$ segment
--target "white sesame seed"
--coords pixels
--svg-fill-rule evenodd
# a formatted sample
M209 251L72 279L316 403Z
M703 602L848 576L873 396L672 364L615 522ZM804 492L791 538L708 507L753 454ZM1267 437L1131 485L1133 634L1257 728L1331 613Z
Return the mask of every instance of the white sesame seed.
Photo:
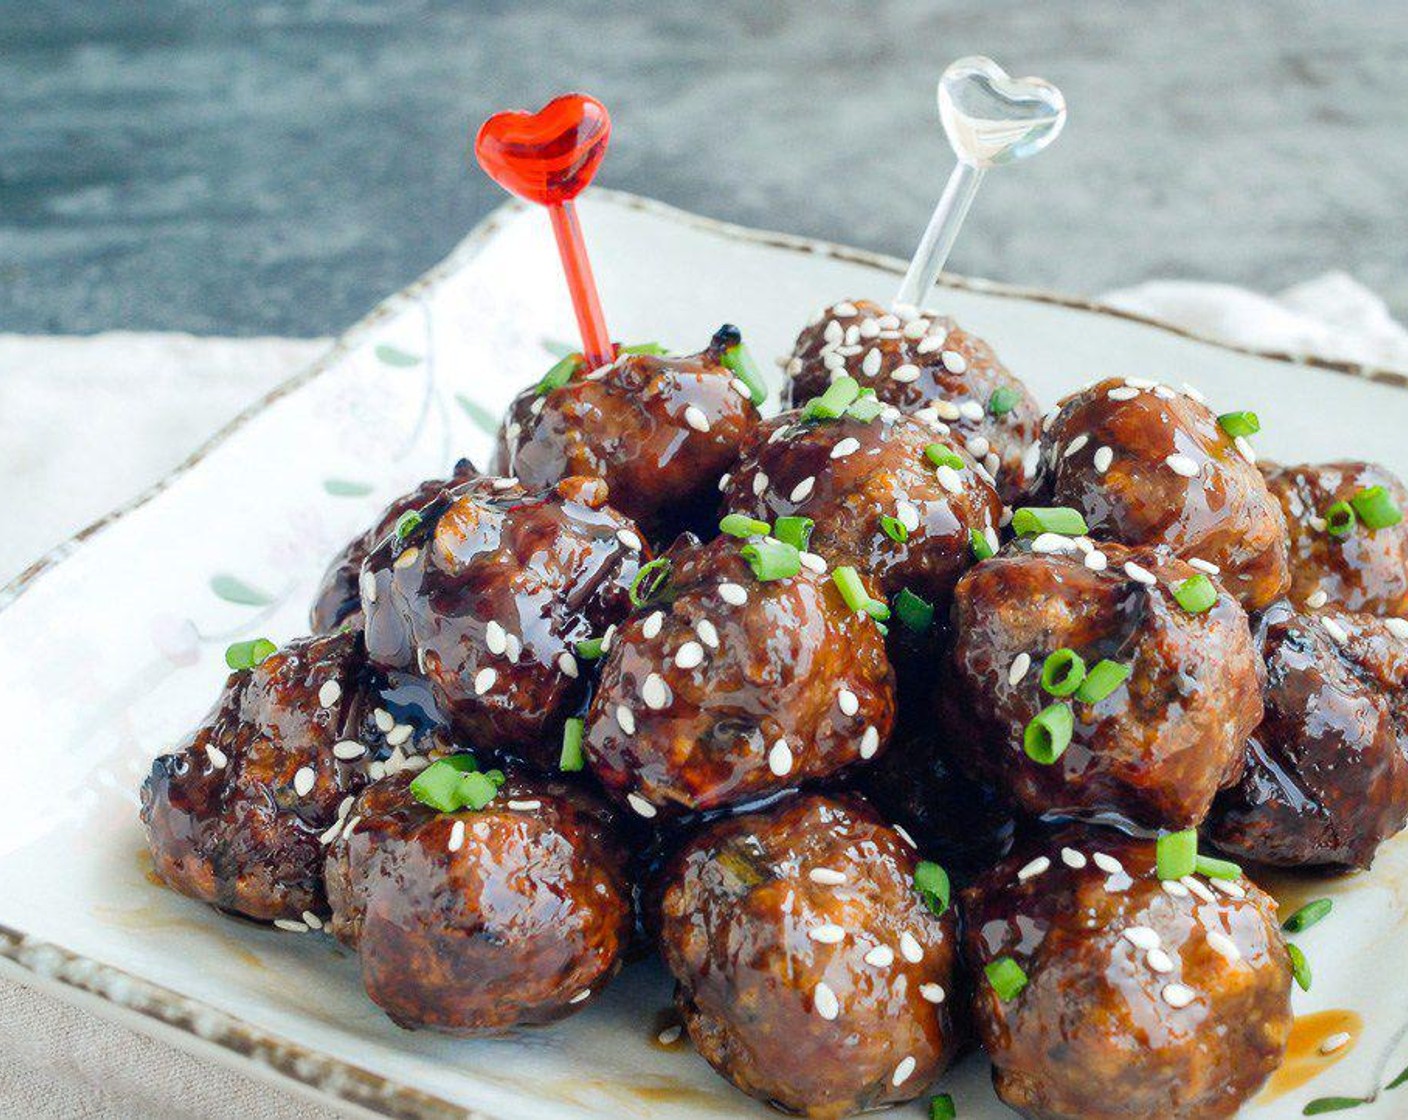
M920 521L920 514L918 508L912 503L906 500L901 499L896 502L896 518L908 531L913 532L918 529Z
M844 329L840 323L833 320L827 322L823 332L823 339L828 343L835 345L840 344L844 336Z
M789 497L790 501L794 503L802 502L812 493L815 483L815 477L809 476L799 482L792 490Z
M627 801L631 808L640 816L647 819L653 818L657 812L656 808L644 798L635 792L627 793Z
M408 568L414 564L419 556L420 552L419 548L415 547L410 547L399 555L394 562L394 567L402 570Z
M962 414L958 406L949 401L937 399L931 403L933 410L940 419L946 421L957 421Z
M812 881L820 885L834 886L844 884L848 879L845 873L827 867L817 867L810 870L809 877Z
M843 458L853 453L859 449L860 445L859 440L853 437L846 437L838 442L833 448L829 455L831 459L835 460Z
M330 844L337 838L343 827L344 821L339 817L319 838L320 844L326 846Z
M212 744L206 744L205 749L208 759L213 767L217 769L224 769L228 763L228 759L224 752Z
M970 399L962 402L959 406L960 417L973 421L977 421L982 420L985 414L983 405L976 401Z
M838 705L843 714L849 717L855 716L859 708L859 702L857 697L851 690L842 688L838 693L837 698Z
M769 483L769 479L766 473L760 471L755 474L752 484L752 489L755 496L760 496L767 490Z
M571 1004L577 1004L589 999L592 994L590 988L576 993L568 1002Z
M918 380L920 373L919 367L909 363L901 365L891 372L890 376L892 380L898 383L911 383Z
M888 945L877 945L866 953L863 959L869 965L880 968L886 968L893 964L894 958L894 951Z
M808 932L808 937L816 942L824 944L837 944L845 939L845 930L839 925L828 923L811 928Z
M1061 854L1062 861L1067 866L1074 869L1083 869L1087 864L1087 860L1084 854L1077 850L1070 847L1063 847Z
M684 418L687 425L698 432L708 432L710 428L710 421L703 411L695 405L688 405L684 411Z
M921 318L914 318L905 323L902 333L905 338L911 341L917 341L924 338L928 331L930 325L929 320Z
M396 724L386 736L386 744L394 748L401 746L409 741L414 731L414 727L410 724Z
M1234 445L1236 449L1249 464L1255 465L1257 461L1257 457L1254 450L1248 440L1243 436L1239 435L1234 438Z
M665 681L659 674L649 673L641 685L641 696L646 705L653 710L662 710L670 704L670 694Z
M1149 968L1156 973L1165 974L1172 972L1174 967L1173 960L1166 951L1161 948L1153 948L1146 953L1145 961Z
M898 1087L908 1080L914 1072L917 1065L916 1059L912 1056L905 1056L898 1064L893 1072L891 1080L893 1086Z
M309 928L304 922L287 919L275 919L273 925L279 929L288 932L301 933L308 932Z
M930 982L922 984L919 989L922 998L931 1003L935 1004L939 1004L943 1003L946 997L945 989L939 984Z
M727 603L734 606L743 606L747 601L747 592L742 586L731 582L726 582L719 585L718 590L720 597Z
M832 375L832 379L841 374L845 373L846 365L844 356L837 352L833 351L822 354L823 365Z
M1100 446L1095 452L1093 458L1093 465L1098 473L1103 474L1107 471L1113 462L1114 454L1113 449L1108 446Z
M1010 686L1015 686L1026 676L1031 664L1031 657L1026 651L1018 653L1010 665L1007 678Z
M675 657L675 665L681 669L692 669L700 665L704 661L705 655L704 648L700 643L693 641L687 641L678 650Z
M636 730L636 723L632 711L624 705L618 705L616 713L617 724L626 735L634 735Z
M1122 863L1116 858L1104 852L1096 852L1091 857L1097 868L1111 875L1117 874L1124 871Z
M926 355L942 348L946 340L946 335L930 334L919 340L915 348L917 354Z
M1402 641L1408 642L1408 619L1395 616L1391 616L1384 619L1384 626L1396 637Z
M1174 453L1166 457L1164 463L1175 473L1186 478L1196 478L1200 473L1200 468L1197 462L1189 456L1179 453Z
M1095 548L1084 557L1084 566L1088 569L1094 571L1105 571L1108 565L1108 559L1105 553Z
M450 852L455 852L460 850L463 846L465 838L465 822L460 819L456 819L452 825L447 847Z
M901 324L899 319L896 315L889 313L881 315L877 321L882 330L897 330Z
M507 634L501 624L492 620L486 625L485 634L485 643L490 652L496 655L502 655L507 647Z
M872 725L868 725L862 736L859 749L860 757L865 760L872 758L877 752L879 745L879 737L877 729Z
M1132 561L1127 561L1123 566L1123 570L1128 577L1142 584L1153 586L1157 584L1157 579L1151 572Z
M1122 936L1129 941L1136 947L1147 952L1161 948L1161 938L1157 931L1145 926L1131 926L1122 931Z
M1220 574L1220 567L1215 564L1198 557L1193 557L1188 560L1189 565L1209 575L1216 575Z
M834 305L831 310L831 314L837 318L849 318L858 314L858 309L855 304L849 301L842 301Z
M1073 539L1061 534L1050 532L1044 532L1039 534L1032 540L1031 545L1032 552L1038 554L1064 553L1072 551L1078 548Z
M312 767L304 766L297 770L293 779L293 787L297 796L306 797L312 790L316 782L316 773Z
M1210 903L1216 901L1216 897L1210 889L1192 875L1182 876L1180 881L1189 891L1193 895L1205 902Z
M1062 459L1069 458L1084 448L1089 440L1089 436L1083 433L1076 436L1067 446L1062 453Z
M1321 619L1324 629L1336 643L1343 645L1349 641L1349 635L1342 625L1333 618L1327 617Z
M518 485L519 481L515 476L502 477L495 478L491 481L491 485L494 490L501 491L505 491L513 488Z
M332 750L333 756L341 760L351 760L362 756L367 751L363 744L354 740L344 740L335 744Z
M601 651L603 654L609 652L617 629L616 624L613 623L608 626L601 639Z
M779 739L771 748L768 755L768 765L771 772L778 777L783 777L790 773L793 767L793 754L785 739Z
M1322 518L1312 514L1306 521L1315 532L1324 532L1327 527L1327 522Z
M683 1031L682 1025L676 1024L668 1027L661 1031L656 1038L661 1045L671 1046L681 1038Z
M350 817L343 826L343 835L345 839L349 838L360 823L363 818L359 813Z
M359 585L361 596L367 604L375 604L377 595L377 584L375 576L370 570L363 570L359 578Z
M696 623L695 630L703 644L712 649L717 649L720 645L717 630L712 622L707 619L701 619Z
M642 635L647 639L654 639L660 632L663 622L664 616L661 611L655 610L642 622Z
M1023 882L1040 875L1050 868L1051 862L1049 858L1043 855L1035 858L1020 869L1017 873L1018 882Z
M826 574L827 566L825 559L816 553L801 551L799 555L799 562L809 570L819 574Z
M492 689L497 679L497 671L492 667L484 667L476 674L473 684L475 694L481 696L485 694Z
M1239 899L1245 897L1245 889L1238 883L1228 879L1218 878L1211 881L1214 888L1231 897Z
M1192 1002L1196 995L1194 991L1184 985L1176 983L1170 983L1162 989L1162 997L1167 1004L1176 1009L1185 1007Z
M389 711L383 708L375 708L373 714L374 721L378 730L384 733L390 732L395 725L395 718Z
M868 377L873 377L879 372L882 362L882 354L878 348L872 348L866 352L861 364L861 372Z
M1324 1039L1320 1045L1319 1050L1321 1054L1326 1055L1332 1054L1342 1049L1352 1040L1353 1036L1347 1032L1337 1032Z
M1207 931L1206 938L1208 945L1225 958L1234 962L1240 959L1241 955L1239 950L1230 937L1218 931Z
M913 838L905 828L898 824L893 824L891 829L912 849L919 848Z
M899 948L901 956L910 963L917 963L923 960L923 950L919 942L910 931L906 930L901 933L899 941Z
M943 350L940 356L940 360L946 370L952 373L962 373L966 371L968 364L965 357L959 351L949 350Z
M748 384L739 378L733 378L730 384L734 391L741 397L748 401L752 401L752 391ZM790 375L795 375L796 370L792 369L792 363L789 362L786 368ZM800 363L798 363L798 370L800 367Z
M337 811L337 816L340 820L345 819L355 800L354 795L348 795L340 801Z
M311 911L305 910L302 914L302 922L311 930L321 930L324 924L322 919L317 915Z
M981 435L975 435L966 441L966 447L971 455L978 459L982 459L988 454L990 447L989 439Z
M1323 607L1328 600L1328 594L1322 589L1318 589L1306 597L1305 603L1306 607L1313 610Z
M835 1020L839 1014L840 1009L838 1000L832 989L824 982L819 982L813 990L813 1005L816 1012L822 1019L829 1021Z
M1180 385L1186 395L1199 403L1206 403L1206 398L1197 388L1185 381Z
M331 708L338 702L342 694L341 684L336 680L330 679L323 683L319 690L318 701L321 707Z
M560 671L569 678L576 679L579 675L579 667L576 659L570 651L562 651L559 655L557 662Z
M936 468L936 476L942 488L950 494L957 495L962 493L962 481L955 469L945 463Z
M1175 897L1184 898L1188 897L1190 893L1186 887L1181 882L1173 880L1163 880L1160 885L1164 891L1171 896Z
M731 473L725 473L720 479L718 483L718 490L721 492L725 492L728 488L732 480L732 476Z
M525 812L540 809L542 802L538 799L514 799L507 802L507 808L513 811L521 811Z
M635 552L641 551L642 547L642 543L638 535L634 532L628 529L619 529L616 534L618 541L629 550Z

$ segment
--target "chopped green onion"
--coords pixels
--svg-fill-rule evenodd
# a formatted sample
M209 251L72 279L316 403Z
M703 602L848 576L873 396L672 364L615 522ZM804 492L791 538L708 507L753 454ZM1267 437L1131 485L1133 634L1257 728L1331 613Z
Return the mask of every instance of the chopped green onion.
M1069 507L1023 507L1015 510L1011 523L1015 532L1020 536L1031 536L1046 532L1069 536L1081 536L1088 533L1088 527L1080 511Z
M628 595L633 605L639 607L647 604L660 594L668 583L672 565L668 558L661 557L647 563L640 568L631 584Z
M575 645L577 655L581 660L592 661L600 659L603 654L603 638L598 637L579 641Z
M1197 850L1198 838L1196 830L1191 828L1172 833L1166 833L1158 837L1156 844L1156 869L1160 880L1178 880L1196 871L1198 856Z
M1217 422L1229 437L1247 437L1260 432L1259 418L1255 412L1247 411L1237 411L1220 415Z
M581 771L584 767L584 758L582 748L585 721L581 718L574 717L567 719L564 725L559 765L560 771L571 772Z
M1218 600L1218 591L1206 574L1199 573L1173 586L1173 596L1182 608L1192 614L1202 613L1211 608Z
M882 529L889 538L898 543L906 543L909 537L908 527L898 519L889 515L882 515L880 521Z
M463 806L459 794L460 782L465 773L477 770L477 761L472 754L459 754L437 760L421 771L410 784L410 791L417 800L441 812L452 812Z
M785 515L777 518L773 528L775 538L800 550L807 548L815 522L811 518L793 515Z
M1090 704L1097 703L1107 697L1131 675L1131 667L1108 659L1103 659L1087 672L1085 679L1080 685L1075 694L1077 700Z
M1347 537L1355 527L1357 520L1354 508L1348 502L1338 501L1329 507L1324 514L1327 532L1336 537Z
M1071 708L1065 704L1054 703L1041 711L1029 722L1024 731L1023 744L1026 755L1038 764L1049 765L1059 759L1071 741L1074 727L1074 716Z
M722 533L733 536L743 538L754 536L767 535L770 529L768 522L756 519L743 514L731 513L720 520L719 528Z
M744 343L740 341L725 350L720 362L748 387L754 405L759 406L766 400L767 392L765 384L756 362Z
M807 402L803 409L802 420L820 419L831 420L837 419L844 415L849 406L856 401L860 392L859 382L847 375L843 375L832 382L823 393Z
M969 529L969 542L971 551L977 561L982 561L992 557L994 553L992 546L985 534L975 529Z
M790 578L798 574L801 567L800 552L796 547L774 538L766 537L749 543L740 550L741 556L748 562L756 578L763 582Z
M930 1099L929 1120L956 1120L957 1112L952 1096L946 1093L934 1095Z
M578 368L585 361L581 353L573 353L564 357L551 367L537 385L536 390L537 395L544 395L554 390L567 385Z
M920 861L916 866L914 877L914 885L928 907L937 917L947 912L951 899L951 887L949 878L944 868L934 861Z
M894 609L901 623L911 630L917 632L927 631L932 624L935 612L933 604L904 587L894 599Z
M1008 386L1000 386L991 393L987 403L987 412L996 417L1000 417L1012 411L1021 400L1021 393Z
M1313 977L1310 965L1303 951L1297 945L1288 943L1286 947L1291 960L1293 976L1298 986L1304 991L1310 992Z
M1074 650L1063 646L1047 656L1043 664L1040 679L1042 689L1053 696L1066 697L1076 692L1086 678L1086 666L1084 660Z
M962 457L951 448L942 443L934 442L925 446L924 451L927 458L936 466L948 466L956 470L963 470L966 464Z
M1199 854L1196 858L1196 872L1210 879L1219 879L1234 880L1242 877L1242 869L1236 863Z
M1385 487L1380 484L1359 490L1349 501L1361 521L1371 530L1375 530L1392 526L1402 521L1403 515Z
M1333 902L1328 897L1310 901L1288 917L1283 923L1282 928L1289 932L1297 933L1308 929L1322 920L1330 913L1333 907Z
M497 794L502 781L495 782L493 772L485 773L474 771L465 774L461 777L457 791L462 806L477 810L481 810L491 802Z
M891 610L888 604L880 600L871 598L865 605L863 610L873 618L880 621L888 620L891 616Z
M832 570L832 578L848 608L853 611L860 611L865 609L870 600L870 596L855 568L851 566L838 566Z
M634 355L665 356L670 352L658 343L654 341L618 347L618 355Z
M886 406L878 398L872 389L867 388L862 390L856 400L846 410L846 416L862 423L868 423L872 421L883 412Z
M395 526L395 533L398 539L404 540L422 523L422 515L416 511L408 511L399 518Z
M258 638L252 640L234 643L227 647L225 654L226 665L232 670L250 669L260 664L277 650L276 646L266 638Z
M1002 957L988 963L984 969L986 977L1001 1001L1007 1002L1013 999L1024 989L1028 982L1028 978L1023 969L1010 957Z

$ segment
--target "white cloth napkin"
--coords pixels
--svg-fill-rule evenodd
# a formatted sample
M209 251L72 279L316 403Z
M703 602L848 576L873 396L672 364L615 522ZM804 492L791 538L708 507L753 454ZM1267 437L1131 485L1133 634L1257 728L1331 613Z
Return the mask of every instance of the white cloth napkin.
M238 412L310 361L327 346L326 340L214 339L115 332L81 339L0 335L0 524L24 526L24 534L0 533L0 584L40 554L113 506L125 502L157 481ZM271 1118L275 1120L326 1120L339 1115L86 1014L26 987L0 979L0 1117L184 1120ZM1331 272L1272 297L1221 284L1161 280L1106 294L1104 302L1245 347L1345 360L1408 372L1408 334L1377 296L1343 273Z

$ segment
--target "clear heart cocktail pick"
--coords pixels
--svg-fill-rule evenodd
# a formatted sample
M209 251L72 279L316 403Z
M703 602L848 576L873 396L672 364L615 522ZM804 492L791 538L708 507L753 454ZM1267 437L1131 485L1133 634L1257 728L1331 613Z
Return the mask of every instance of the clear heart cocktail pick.
M1056 87L1036 77L1013 79L995 62L983 56L969 56L952 63L938 82L937 95L940 118L949 141L958 160L910 264L896 298L896 304L921 307L936 282L987 169L1025 159L1046 148L1061 132L1067 115L1064 97Z
M512 194L547 207L582 340L587 368L596 368L613 360L614 355L573 201L591 181L605 153L611 126L606 107L586 94L572 93L557 97L535 113L508 111L494 114L481 125L473 149L482 168L497 183Z

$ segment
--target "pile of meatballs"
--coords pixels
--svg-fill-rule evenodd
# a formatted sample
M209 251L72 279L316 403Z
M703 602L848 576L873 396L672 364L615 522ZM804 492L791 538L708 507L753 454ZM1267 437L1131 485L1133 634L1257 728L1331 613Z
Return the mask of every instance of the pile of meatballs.
M970 1045L986 1051L999 1097L1028 1118L1219 1118L1236 1113L1281 1061L1292 1021L1290 989L1307 967L1245 868L1364 869L1408 814L1408 493L1384 468L1358 461L1283 466L1256 462L1254 413L1216 410L1193 389L1121 377L1091 383L1046 412L983 340L931 312L854 300L821 311L783 362L782 412L766 418L758 368L731 325L689 357L631 345L600 369L570 355L517 397L502 422L491 474L465 462L396 501L333 560L314 603L311 637L233 647L223 695L186 743L156 760L142 790L142 815L157 873L171 888L226 911L294 932L326 931L357 953L367 995L401 1026L478 1037L556 1021L591 1006L623 965L657 951L676 981L676 1008L695 1050L740 1090L793 1114L833 1118L922 1097Z

